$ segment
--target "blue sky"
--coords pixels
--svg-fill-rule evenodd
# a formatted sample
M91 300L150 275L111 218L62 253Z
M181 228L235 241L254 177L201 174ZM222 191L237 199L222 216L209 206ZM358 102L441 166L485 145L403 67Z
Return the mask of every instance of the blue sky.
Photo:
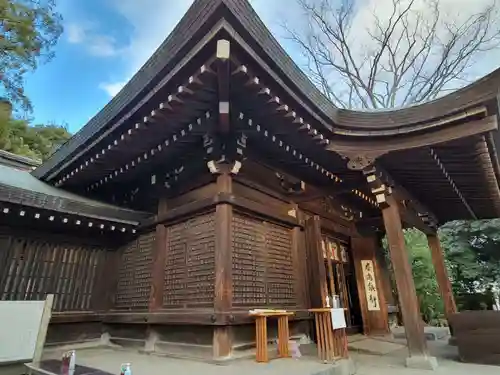
M143 64L170 32L191 4L191 0L58 0L58 8L64 19L64 32L55 50L56 57L26 78L26 92L33 102L34 108L34 123L48 123L67 124L71 132L76 132L112 98L124 84ZM287 0L277 0L274 6L266 6L263 0L251 1L264 19L273 19L279 3Z
M65 30L55 50L56 56L52 61L39 67L37 71L26 78L26 87L25 91L34 104L34 123L48 123L67 124L71 132L76 132L108 102L145 62L166 37L190 6L194 0L57 0L59 12L63 14ZM287 20L293 25L300 24L301 18L295 0L251 0L252 5L262 19L295 60L301 55L291 47L291 43L284 38L285 33L281 26ZM365 31L370 11L376 8L377 12L389 11L391 0L360 0L361 5L354 21L352 38L363 39L359 31ZM459 9L461 18L478 10L477 6L488 2L491 0L442 0L443 4L451 9ZM491 58L488 66L479 65L480 76L496 67L498 59Z

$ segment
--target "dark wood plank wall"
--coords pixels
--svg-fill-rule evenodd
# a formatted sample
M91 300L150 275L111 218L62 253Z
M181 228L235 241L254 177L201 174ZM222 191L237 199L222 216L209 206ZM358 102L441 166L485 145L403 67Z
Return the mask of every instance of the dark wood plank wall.
M55 312L76 311L89 311L98 310L103 307L104 302L101 298L103 294L96 293L96 286L100 284L104 275L103 270L108 259L114 253L109 249L95 245L82 244L78 239L67 239L61 240L24 237L19 234L9 235L4 231L0 237L0 299L5 300L40 300L45 298L47 294L54 294L54 303L53 308Z

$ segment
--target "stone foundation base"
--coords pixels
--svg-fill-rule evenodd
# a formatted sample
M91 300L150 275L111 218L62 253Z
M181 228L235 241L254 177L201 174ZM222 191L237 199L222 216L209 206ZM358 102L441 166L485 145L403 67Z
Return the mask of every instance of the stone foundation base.
M406 358L406 366L409 368L428 370L435 370L438 366L437 359L434 357L422 355L423 356L413 356Z
M341 359L336 362L332 365L330 365L323 370L315 373L314 375L351 375L355 374L355 369L353 361L350 359Z

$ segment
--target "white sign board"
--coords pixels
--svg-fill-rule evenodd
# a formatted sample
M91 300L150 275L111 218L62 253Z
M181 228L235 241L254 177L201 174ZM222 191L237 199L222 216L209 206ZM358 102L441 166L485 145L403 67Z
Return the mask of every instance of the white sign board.
M372 260L361 260L361 264L364 282L365 287L365 291L367 303L367 307L369 311L380 311L380 306L377 287L375 278L374 265Z
M44 310L45 301L0 301L0 363L14 362L32 360L34 355L36 345Z
M332 308L331 310L331 314L332 326L334 330L337 329L346 328L346 323L344 309L342 308Z

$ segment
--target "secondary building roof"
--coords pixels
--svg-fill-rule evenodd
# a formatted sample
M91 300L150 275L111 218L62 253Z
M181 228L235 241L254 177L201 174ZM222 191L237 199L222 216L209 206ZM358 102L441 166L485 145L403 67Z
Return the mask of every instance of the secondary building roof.
M83 197L52 186L36 178L27 171L3 165L0 165L0 201L36 208L60 212L72 215L82 216L101 220L117 222L125 224L136 225L143 219L151 215L145 213L129 210L116 206Z

